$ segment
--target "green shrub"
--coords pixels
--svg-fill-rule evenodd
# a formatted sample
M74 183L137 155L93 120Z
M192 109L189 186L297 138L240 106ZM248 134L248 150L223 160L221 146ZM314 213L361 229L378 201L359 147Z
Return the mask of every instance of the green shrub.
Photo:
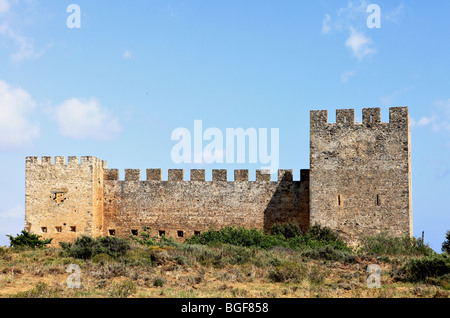
M16 237L9 235L6 236L10 238L10 245L13 247L21 247L40 248L44 247L49 244L51 244L52 238L47 239L43 240L40 240L41 236L27 232L26 230L22 230L20 235L19 233Z
M308 281L312 284L319 284L323 282L325 276L325 272L321 270L318 266L313 266L309 268L301 263L291 262L283 262L277 266L273 269L269 271L268 277L272 282L289 283L298 283L304 280Z
M438 278L448 279L450 272L450 256L447 254L436 254L432 256L427 256L416 258L411 259L403 266L399 269L395 276L399 280L403 281L418 282L425 282L429 279Z
M151 235L151 228L147 226L146 225L140 233L140 237L138 236L132 235L130 238L135 241L142 245L151 246L171 246L176 244L174 240L172 238L164 236L155 235Z
M164 283L164 279L160 277L157 277L153 282L153 286L158 287L163 287Z
M90 259L96 255L101 254L105 254L111 256L109 257L117 258L126 254L127 251L131 248L128 241L124 239L113 237L100 237L96 239L85 235L83 235L75 239L74 243L60 242L59 244L68 255L69 256L82 259Z
M448 254L450 254L450 230L446 232L446 240L443 242L442 247L442 251Z
M283 262L277 266L273 269L269 271L269 279L273 282L289 282L298 283L307 276L307 271L306 267L299 263L291 262Z
M340 241L339 234L335 231L330 228L326 227L324 227L318 224L315 224L309 228L306 233L306 236L311 239L321 242L328 242L326 243Z
M19 292L14 295L11 296L11 298L54 298L58 296L56 290L51 289L47 284L43 282L38 282L35 287L27 291L25 291Z
M426 244L420 239L408 236L398 237L390 235L386 233L381 233L374 236L362 237L360 245L360 252L377 255L410 255L421 256L419 255L429 256L436 253Z
M116 283L113 285L113 289L110 291L109 296L112 298L126 298L136 293L136 284L131 280L127 280L120 283Z
M279 224L281 223L274 224L271 231L272 235L280 235L287 239L303 235L303 233L298 223L292 222L287 222L289 223L285 223Z
M339 262L344 263L355 263L356 259L355 255L347 252L335 249L330 246L322 246L324 247L319 247L315 249L310 249L304 252L303 251L303 255L309 258L314 259L326 260Z
M227 244L245 247L253 247L266 249L274 247L280 247L289 248L295 250L314 249L326 246L329 246L335 249L351 253L352 251L339 237L337 233L328 228L317 225L310 228L305 235L302 235L299 227L291 224L274 225L272 235L264 234L263 230L255 229L247 229L243 227L226 227L219 230L215 230L211 229L193 237L186 239L185 244L191 244L214 245Z
M211 245L224 244L228 244L249 247L253 247L268 248L282 243L283 237L279 235L265 235L262 230L256 229L247 229L243 227L237 227L231 226L217 230L211 229L200 234L187 239L186 239L185 243L190 244L207 244Z

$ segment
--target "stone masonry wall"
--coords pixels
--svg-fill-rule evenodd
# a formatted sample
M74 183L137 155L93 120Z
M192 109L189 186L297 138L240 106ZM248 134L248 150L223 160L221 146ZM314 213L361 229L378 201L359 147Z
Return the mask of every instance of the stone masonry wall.
M81 163L78 157L69 157L67 164L64 157L55 157L54 163L52 157L26 157L25 223L25 229L33 233L39 234L44 238L53 238L54 245L61 241L70 241L81 234L92 236L100 234L102 230L103 202L103 172L107 163L94 157L81 157Z
M147 169L146 180L141 180L140 169L125 169L125 180L119 180L119 170L107 168L106 161L91 157L70 157L54 157L26 157L25 229L46 238L52 237L55 244L60 241L70 241L82 234L91 236L110 235L125 237L139 233L146 226L151 227L153 235L161 234L181 240L211 228L218 229L227 226L240 226L264 229L267 233L274 223L296 221L305 230L315 223L335 229L349 242L356 242L361 236L372 235L385 231L392 235L412 235L411 172L411 151L409 115L407 107L394 107L389 110L389 123L381 122L380 108L363 109L362 123L355 123L354 109L336 110L336 123L329 123L327 110L311 111L310 126L310 170L301 170L301 181L293 181L292 170L278 170L278 181L271 181L267 171L256 170L256 180L250 182L248 170L234 170L234 181L227 181L227 170L212 170L212 181L205 181L205 170L190 170L190 181L184 181L184 171L179 169L168 170L168 181L163 181L161 169Z
M411 175L410 144L410 125L407 107L390 108L390 123L381 122L381 113L379 108L363 109L363 123L355 123L354 109L336 110L336 123L328 123L328 111L311 111L310 132L310 222L328 226L338 231L350 242L364 235L373 235L385 230L393 235L412 235Z
M292 170L279 170L278 181L270 181L270 175L257 170L257 180L249 181L248 170L235 170L235 181L227 181L227 170L213 170L213 181L205 181L205 170L191 170L191 181L184 181L184 170L169 170L168 181L161 181L161 169L147 169L147 181L140 181L140 169L125 169L125 181L118 180L118 169L105 170L104 204L104 235L116 235L120 237L128 237L132 234L139 233L146 225L152 229L152 236L161 234L181 240L211 228L218 229L227 226L243 226L247 228L258 228L269 231L275 222L297 221L306 230L309 220L309 170L301 170L301 181L292 181Z

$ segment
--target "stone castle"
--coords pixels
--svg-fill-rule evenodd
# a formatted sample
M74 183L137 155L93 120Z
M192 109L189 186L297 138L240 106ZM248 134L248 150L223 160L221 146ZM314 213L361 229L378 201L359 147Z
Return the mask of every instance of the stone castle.
M66 157L26 157L25 229L46 238L53 238L53 243L74 240L78 235L127 237L138 234L147 226L151 228L153 235L163 235L181 240L212 228L217 229L228 226L243 226L247 228L258 228L268 232L275 223L297 222L303 230L316 223L335 229L347 242L357 242L360 237L376 234L383 230L395 236L412 235L411 164L410 121L407 107L391 107L389 111L389 123L381 122L381 108L366 108L362 110L362 123L355 123L355 113L353 109L336 110L336 123L328 123L328 110L314 110L310 112L310 169L300 170L300 180L293 181L293 170L278 170L278 181L271 181L270 171L256 170L256 180L249 180L249 170L234 170L234 181L227 181L227 170L212 170L212 181L205 181L205 170L190 170L190 181L185 181L183 169L168 170L168 180L163 182L161 169L146 169L146 180L141 180L140 169L125 169L125 179L120 181L118 169L108 169L106 161L91 157Z

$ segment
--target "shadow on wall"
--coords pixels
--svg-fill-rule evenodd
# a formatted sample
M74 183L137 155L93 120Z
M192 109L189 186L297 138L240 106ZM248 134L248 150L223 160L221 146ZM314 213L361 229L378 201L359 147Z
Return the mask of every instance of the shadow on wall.
M300 181L293 181L292 171L288 170L282 171L283 175L279 179L277 187L264 212L264 233L270 233L273 225L279 223L295 222L298 223L302 230L305 231L309 228L309 170L305 169L301 171L301 176Z

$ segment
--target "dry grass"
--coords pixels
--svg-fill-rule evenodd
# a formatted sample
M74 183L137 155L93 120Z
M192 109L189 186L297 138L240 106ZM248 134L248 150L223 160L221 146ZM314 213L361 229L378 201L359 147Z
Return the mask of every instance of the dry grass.
M106 257L100 257L85 261L59 255L61 250L52 248L28 250L4 249L0 256L0 297L21 297L106 298L110 297L193 298L232 298L237 297L260 298L280 297L299 298L325 297L330 298L374 298L449 297L449 292L438 286L426 284L397 283L390 274L397 269L402 260L379 260L369 257L357 258L355 262L345 264L338 262L308 259L299 252L280 250L255 250L230 247L208 247L204 246L180 247L156 247L148 248L136 245L129 251L125 258L118 260ZM366 282L367 276L366 269L368 264L378 264L381 269L381 288L368 288ZM70 274L66 271L69 264L79 264L81 271L81 288L72 289L67 286L67 280Z

